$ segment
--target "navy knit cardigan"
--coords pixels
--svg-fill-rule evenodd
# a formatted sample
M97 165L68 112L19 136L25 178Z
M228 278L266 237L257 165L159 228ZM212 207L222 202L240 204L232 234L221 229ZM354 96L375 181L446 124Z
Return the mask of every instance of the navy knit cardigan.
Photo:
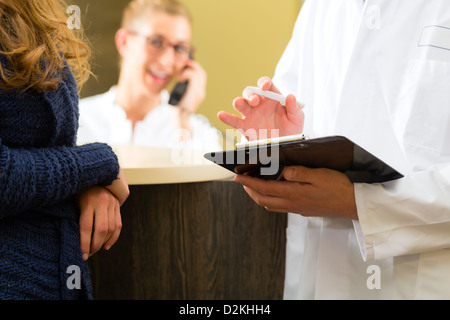
M117 158L110 147L104 144L97 143L80 146L75 145L78 122L78 96L76 83L68 68L62 82L57 90L44 92L11 90L0 90L0 299L92 299L92 289L88 268L81 255L79 229L79 210L73 196L82 188L93 185L107 185L117 178L119 167ZM0 62L5 66L6 58L0 55Z

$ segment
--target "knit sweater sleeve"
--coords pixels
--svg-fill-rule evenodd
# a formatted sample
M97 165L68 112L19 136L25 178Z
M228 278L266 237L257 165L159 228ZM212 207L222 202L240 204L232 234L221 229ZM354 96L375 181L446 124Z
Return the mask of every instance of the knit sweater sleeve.
M46 207L69 198L85 187L93 185L109 185L117 178L119 170L118 160L111 148L105 144L99 143L88 144L84 146L25 149L9 148L1 143L0 138L0 219L6 216L19 213L29 209Z

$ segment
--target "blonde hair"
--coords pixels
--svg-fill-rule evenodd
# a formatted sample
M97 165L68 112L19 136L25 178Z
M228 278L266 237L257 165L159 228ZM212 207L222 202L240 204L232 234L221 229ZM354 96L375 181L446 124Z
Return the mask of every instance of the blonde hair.
M159 12L166 13L170 15L179 16L184 16L192 25L192 18L189 11L186 6L177 0L132 0L128 5L124 11L122 19L122 28L129 29L136 29L135 24L146 18L149 12Z
M56 90L61 82L67 62L77 81L79 90L89 77L90 73L89 59L90 55L90 49L84 41L81 30L73 31L67 25L68 16L66 12L68 6L63 0L0 0L0 54L6 58L7 65L0 65L0 88L7 89L22 88L26 90L31 88L39 91Z

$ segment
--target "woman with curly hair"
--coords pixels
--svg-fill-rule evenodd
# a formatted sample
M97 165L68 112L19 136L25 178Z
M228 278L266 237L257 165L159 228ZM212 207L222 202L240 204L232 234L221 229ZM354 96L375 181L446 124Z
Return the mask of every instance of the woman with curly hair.
M56 0L0 0L0 299L92 299L92 290L86 259L101 248L109 249L118 239L121 227L120 207L129 195L128 186L120 169L116 155L108 145L99 143L76 146L76 134L78 127L78 91L89 75L89 48L83 41L81 33L67 27L66 3ZM71 282L72 270L78 271L79 281Z

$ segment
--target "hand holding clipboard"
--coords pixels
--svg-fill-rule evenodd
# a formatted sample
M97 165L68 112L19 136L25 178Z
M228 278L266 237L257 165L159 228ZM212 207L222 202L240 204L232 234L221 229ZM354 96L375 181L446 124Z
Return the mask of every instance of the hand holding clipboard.
M343 136L333 136L307 140L303 135L299 137L295 135L303 130L304 114L301 106L293 95L287 95L286 100L278 101L272 94L262 95L254 94L245 98L236 98L233 103L236 110L241 113L242 118L221 111L218 116L221 121L243 132L256 132L255 136L245 135L251 143L232 150L204 154L205 158L237 174L235 181L243 185L245 190L257 204L273 212L291 212L306 216L328 216L358 219L354 189L354 182L377 183L402 178L400 173L355 143ZM269 130L280 129L278 133L286 138L276 139L268 139L257 141L259 129ZM257 82L260 90L280 93L269 78L264 77Z

